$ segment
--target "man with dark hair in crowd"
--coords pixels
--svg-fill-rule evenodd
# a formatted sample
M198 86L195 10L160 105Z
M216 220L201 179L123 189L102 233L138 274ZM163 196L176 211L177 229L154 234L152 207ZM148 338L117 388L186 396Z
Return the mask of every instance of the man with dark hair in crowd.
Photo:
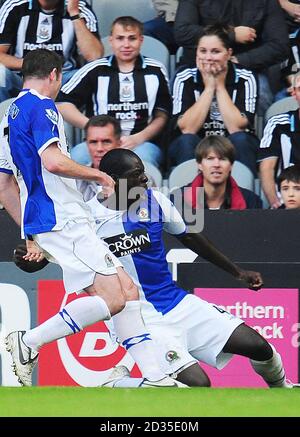
M121 135L121 127L119 121L113 117L105 114L91 117L85 127L86 137L86 141L90 157L91 157L91 165L95 168L99 168L99 165L102 158L108 151L121 146L121 143L120 139Z
M246 209L262 208L262 201L256 194L249 190L238 186L237 182L230 176L235 157L235 151L231 142L226 138L222 136L211 135L202 140L196 147L195 156L200 172L189 186L182 188L185 203L189 204L194 208L200 207L199 200L197 194L197 188L204 187L204 207L210 209L237 209L241 210Z

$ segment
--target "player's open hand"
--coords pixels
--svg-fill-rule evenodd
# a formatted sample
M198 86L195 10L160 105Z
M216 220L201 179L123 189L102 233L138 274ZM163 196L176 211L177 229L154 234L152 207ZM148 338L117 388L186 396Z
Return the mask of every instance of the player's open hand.
M110 196L114 193L115 189L115 182L112 177L111 177L107 174L103 172L99 171L100 176L99 179L98 183L102 186L102 193L101 193L104 198L106 198Z
M257 291L263 286L263 280L261 275L259 272L243 270L242 271L241 269L239 274L238 279L245 282L248 286L248 288L252 290Z
M39 262L43 260L44 259L44 255L42 250L34 241L26 240L27 253L23 256L24 260Z
M27 253L27 249L26 244L22 244L24 243L18 245L14 251L13 257L13 261L16 265L19 268L24 271L29 273L33 273L38 271L44 268L48 263L48 262L45 257L42 261L39 262L26 260L25 261L24 257Z

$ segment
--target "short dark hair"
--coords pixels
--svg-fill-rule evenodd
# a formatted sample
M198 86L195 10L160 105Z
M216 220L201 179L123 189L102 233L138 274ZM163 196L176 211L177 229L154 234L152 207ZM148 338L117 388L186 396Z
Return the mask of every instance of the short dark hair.
M278 176L277 181L278 189L280 190L282 182L286 180L289 181L296 183L300 183L300 166L298 165L294 165L289 167L288 167L282 171L280 175Z
M41 79L46 78L51 72L55 67L58 73L62 73L63 58L56 53L56 52L45 49L37 49L27 53L24 58L22 68L22 74L24 79L29 77L33 77Z
M113 149L107 152L103 157L100 162L99 167L100 170L106 173L115 179L120 179L126 172L132 168L137 161L142 163L141 158L132 151L128 149L116 148L118 149Z
M85 127L85 132L87 133L88 128L91 127L104 127L110 124L113 126L115 136L119 139L121 135L121 129L120 122L115 118L106 114L102 115L100 115L92 116L87 123Z
M233 145L229 139L223 136L217 135L210 135L201 140L200 143L196 146L195 153L196 162L200 163L209 153L212 150L218 154L222 158L226 158L233 164L235 160L235 149Z
M124 27L125 28L129 27L138 28L141 35L143 35L144 29L143 23L137 19L131 16L122 16L118 17L112 22L110 34L112 34L113 29L116 24L118 24Z
M222 23L214 23L216 24L211 24L204 27L203 32L199 38L198 42L199 44L200 39L205 36L215 36L219 38L222 42L224 47L227 49L232 48L233 42L231 41L230 34L233 29L232 27Z

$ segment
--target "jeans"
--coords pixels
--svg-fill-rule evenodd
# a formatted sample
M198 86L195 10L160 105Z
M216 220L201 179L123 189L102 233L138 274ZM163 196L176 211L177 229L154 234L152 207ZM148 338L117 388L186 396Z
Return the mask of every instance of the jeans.
M144 35L147 35L157 39L167 46L171 54L175 54L178 47L175 41L174 37L173 28L172 24L166 22L163 17L158 17L144 23Z
M255 178L257 175L256 162L259 145L259 141L257 137L246 132L236 132L227 137L232 143L234 145L236 153L236 159L246 165L252 172ZM190 159L195 158L195 149L197 145L201 140L201 138L194 134L182 134L170 144L168 154L171 162L171 166L176 166Z
M287 88L283 88L283 89L279 91L275 94L274 101L275 102L276 102L283 99L287 97L288 97L292 96L287 92Z
M160 148L156 145L150 142L146 142L137 146L132 150L143 160L149 162L158 168L162 162L162 152ZM86 142L82 142L71 148L71 158L80 164L85 165L89 164L91 161L91 159Z
M182 134L174 140L171 143L169 147L168 154L170 161L171 167L176 166L188 160L195 158L195 149L198 143L200 142L201 138L195 134Z
M22 88L22 82L23 84L22 76L16 72L11 70L0 64L0 102L8 99L14 97L16 97ZM62 86L74 75L77 70L73 69L75 70L71 70L63 72L62 81Z
M266 75L262 73L258 73L258 90L257 111L257 115L265 117L265 113L268 108L269 108L273 101L274 97L273 93L270 86L269 81Z
M228 138L232 143L235 147L236 153L236 160L241 162L247 166L252 172L255 178L257 177L257 155L260 143L258 139L255 135L250 134L246 132L237 132L228 136Z

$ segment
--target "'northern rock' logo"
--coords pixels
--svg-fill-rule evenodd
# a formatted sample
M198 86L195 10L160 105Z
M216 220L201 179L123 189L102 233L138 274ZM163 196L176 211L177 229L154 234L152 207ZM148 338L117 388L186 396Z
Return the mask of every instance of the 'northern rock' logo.
M117 257L121 257L141 252L147 248L151 247L151 241L150 236L145 229L140 229L134 231L129 234L125 233L110 237L104 239L108 245L111 252Z

